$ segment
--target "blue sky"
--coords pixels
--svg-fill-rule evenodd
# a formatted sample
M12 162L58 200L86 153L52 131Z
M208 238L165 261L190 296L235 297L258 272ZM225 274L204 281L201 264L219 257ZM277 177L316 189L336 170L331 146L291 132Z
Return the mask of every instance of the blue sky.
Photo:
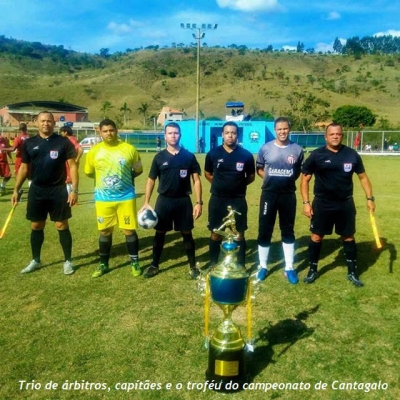
M68 49L92 53L98 53L101 48L109 48L110 52L124 51L128 48L145 47L151 45L169 46L173 43L183 43L187 45L194 41L191 30L181 29L180 23L205 23L218 24L217 30L207 32L202 42L211 46L218 45L243 44L251 48L265 48L270 44L277 49L296 47L298 41L304 42L305 48L313 48L317 51L330 51L335 37L343 39L355 36L367 36L379 34L391 34L400 37L400 2L382 0L376 1L354 0L341 1L269 0L180 0L171 1L151 0L142 1L129 0L0 0L1 20L0 35L17 39L40 42L44 44L61 45Z

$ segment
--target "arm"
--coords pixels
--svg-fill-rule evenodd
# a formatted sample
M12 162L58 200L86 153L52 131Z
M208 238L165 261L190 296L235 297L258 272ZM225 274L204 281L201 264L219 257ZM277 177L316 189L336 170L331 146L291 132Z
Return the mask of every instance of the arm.
M246 185L248 185L254 182L255 178L255 174L250 174L246 176Z
M194 207L193 211L193 215L195 220L199 218L201 216L202 212L202 205L198 203L202 203L202 186L199 174L197 173L193 173L192 177L194 186L194 190L196 198L196 204Z
M204 170L205 177L207 180L207 182L208 180L211 184L213 180L213 174L209 172L205 171Z
M358 174L358 176L359 180L367 198L371 198L373 197L372 190L372 186L370 181L366 173L364 172L365 173ZM371 200L367 200L367 209L372 212L376 211L375 210L375 202Z
M22 162L16 178L16 182L14 188L13 194L11 199L12 205L16 205L18 197L18 193L27 177L29 172L29 164L23 163Z
M256 172L257 170L257 174L260 178L261 176L261 179L264 179L265 172L263 167L257 167Z
M83 154L83 148L79 145L80 146L76 148L77 154L75 161L79 166L79 162Z
M309 183L313 175L309 174L302 174L301 177L300 187L303 204L303 214L309 218L311 218L313 214L313 212L311 204L309 198Z
M155 180L149 177L147 180L145 190L145 199L144 203L142 207L139 211L139 213L143 211L145 209L149 209L153 210L149 203L155 186Z
M79 178L78 169L78 165L75 160L75 158L72 158L67 160L70 170L71 183L72 183L73 190L69 193L68 200L69 205L72 206L77 203L78 196Z

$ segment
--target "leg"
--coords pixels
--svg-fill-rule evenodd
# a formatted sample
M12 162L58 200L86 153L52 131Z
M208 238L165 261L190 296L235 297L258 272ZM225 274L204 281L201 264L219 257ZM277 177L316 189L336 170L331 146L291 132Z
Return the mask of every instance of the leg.
M127 230L124 230L123 232L125 236L128 253L131 261L132 273L133 276L136 277L141 275L141 271L138 260L139 245L139 241L138 236L136 230L131 231Z
M354 237L342 237L344 250L346 258L346 261L348 269L348 279L354 286L359 287L364 286L363 282L359 279L357 271L357 260L356 262L357 254L357 250L356 243Z
M196 268L195 259L195 243L191 231L182 231L181 233L182 235L184 247L189 262L190 270L190 275L192 279L194 279L198 277L200 273L200 271Z
M23 274L28 273L40 268L41 266L41 250L44 240L44 230L46 221L39 221L37 222L31 222L31 237L30 242L31 240L32 261L20 272Z
M145 278L150 278L158 274L159 270L159 263L163 249L165 241L165 237L166 233L165 231L156 231L153 242L153 258L152 265L151 265L145 270L144 275Z
M319 235L313 233L310 239L308 248L309 260L310 269L307 275L303 282L309 283L313 283L317 279L318 275L317 269L318 267L318 262L322 246L323 235Z

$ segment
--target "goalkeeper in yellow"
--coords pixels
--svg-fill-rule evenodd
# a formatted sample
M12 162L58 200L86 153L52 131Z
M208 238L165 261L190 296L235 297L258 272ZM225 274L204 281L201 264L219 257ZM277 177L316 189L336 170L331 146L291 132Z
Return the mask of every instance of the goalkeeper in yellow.
M125 236L132 269L132 275L136 277L141 275L141 270L138 259L139 241L136 231L137 227L137 219L136 196L134 182L134 178L140 175L143 171L140 155L135 147L120 140L115 122L109 119L103 119L99 126L102 142L92 147L86 156L84 172L87 176L95 179L95 204L99 234L99 246L100 264L97 269L93 272L92 277L99 277L109 271L109 261L112 244L112 237L114 226L118 225Z

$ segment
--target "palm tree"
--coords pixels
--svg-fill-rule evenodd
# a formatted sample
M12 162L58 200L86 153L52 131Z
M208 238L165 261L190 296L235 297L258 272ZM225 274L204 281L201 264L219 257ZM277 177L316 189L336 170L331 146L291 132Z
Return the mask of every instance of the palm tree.
M124 127L126 124L126 117L127 113L131 113L131 109L128 107L126 102L125 101L123 105L120 109L120 110L123 114L124 123Z
M149 107L148 103L141 103L140 108L139 106L137 110L138 110L140 114L143 114L144 120L144 127L146 126L147 112Z
M100 110L103 114L104 120L106 117L107 111L108 111L113 108L113 106L110 101L104 101Z

